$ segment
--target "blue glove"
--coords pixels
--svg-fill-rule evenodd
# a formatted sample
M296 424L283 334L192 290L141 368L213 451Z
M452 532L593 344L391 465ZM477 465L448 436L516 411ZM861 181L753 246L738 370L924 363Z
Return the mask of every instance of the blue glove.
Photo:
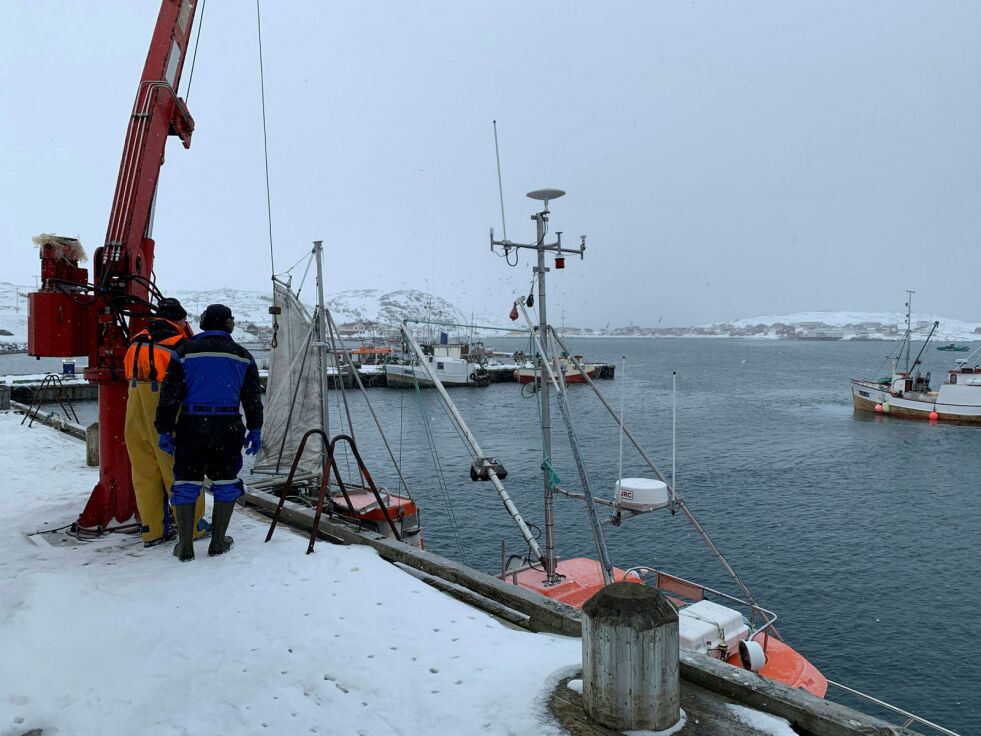
M248 455L256 455L259 451L262 445L261 436L261 429L253 429L248 432L245 438L243 445L246 448L244 452Z
M175 455L176 446L174 437L172 433L163 433L159 435L158 446L161 450L170 455Z

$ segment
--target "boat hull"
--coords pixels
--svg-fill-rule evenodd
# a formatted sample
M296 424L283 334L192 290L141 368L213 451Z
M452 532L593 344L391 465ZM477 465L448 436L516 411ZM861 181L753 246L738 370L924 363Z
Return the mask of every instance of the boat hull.
M525 384L539 381L542 374L533 368L519 368L514 373L515 380L520 384ZM585 378L580 370L574 367L566 371L564 378L565 384L584 383ZM596 371L595 366L585 366L588 377L593 378Z
M557 571L563 576L560 582L551 586L545 584L543 571L527 568L509 574L504 578L509 582L580 609L597 592L605 586L601 567L599 561L586 558L576 558L557 562ZM757 674L796 688L803 689L818 697L824 697L828 688L828 682L818 669L794 649L774 636L767 637L762 632L753 637L765 650L766 662ZM644 583L635 577L625 578L625 571L614 567L614 581ZM742 669L738 654L724 660L734 666ZM678 605L683 602L669 594L668 598Z
M391 388L412 388L418 385L422 387L434 387L434 382L427 377L423 369L417 367L388 364L385 368L386 378L386 385ZM467 372L453 374L437 372L437 376L442 384L447 387L483 387L489 385L489 375L483 370L478 371L478 367L474 366Z
M874 382L852 379L853 405L856 411L870 412L907 419L931 420L931 413L936 412L936 421L977 424L981 424L981 405L967 404L957 404L941 401L942 393L916 394L912 396L896 396L885 387Z

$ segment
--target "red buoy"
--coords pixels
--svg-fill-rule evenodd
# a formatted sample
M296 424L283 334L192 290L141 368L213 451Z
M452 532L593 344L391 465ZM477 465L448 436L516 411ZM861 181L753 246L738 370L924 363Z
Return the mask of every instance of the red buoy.
M934 410L929 413L929 420L932 421L937 421L939 418L939 414Z
M882 413L883 411L883 407L881 403L877 403L874 409L876 413Z

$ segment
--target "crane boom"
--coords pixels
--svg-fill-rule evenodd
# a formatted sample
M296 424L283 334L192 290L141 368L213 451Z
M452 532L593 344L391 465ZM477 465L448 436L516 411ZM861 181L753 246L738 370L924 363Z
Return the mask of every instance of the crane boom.
M177 96L198 0L162 0L127 129L104 245L94 253L92 284L86 283L87 273L61 249L42 247L42 287L29 296L29 355L59 357L88 354L85 377L99 387L100 478L78 520L80 527L103 527L113 520L126 521L136 513L129 458L124 441L127 387L123 373L123 360L130 335L143 328L149 316L155 246L150 234L156 190L168 136L177 135L186 149L190 146L194 123L183 100ZM85 301L79 294L90 291L94 294Z

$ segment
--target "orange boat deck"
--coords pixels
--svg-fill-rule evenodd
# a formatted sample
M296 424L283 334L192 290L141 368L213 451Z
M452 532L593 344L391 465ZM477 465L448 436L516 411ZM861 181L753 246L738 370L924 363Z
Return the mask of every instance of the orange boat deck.
M546 587L544 571L526 568L506 576L507 581L580 609L588 599L605 586L600 562L586 558L576 558L557 562L557 572L564 578L556 584ZM773 636L766 636L765 632L760 632L752 638L765 648L766 662L757 674L793 687L803 689L823 699L828 689L827 679L817 669L793 648ZM625 571L614 567L614 581L623 583ZM742 669L738 653L725 660L730 664ZM674 596L668 596L678 606L684 605L683 601ZM643 583L640 579L630 578L625 581Z

